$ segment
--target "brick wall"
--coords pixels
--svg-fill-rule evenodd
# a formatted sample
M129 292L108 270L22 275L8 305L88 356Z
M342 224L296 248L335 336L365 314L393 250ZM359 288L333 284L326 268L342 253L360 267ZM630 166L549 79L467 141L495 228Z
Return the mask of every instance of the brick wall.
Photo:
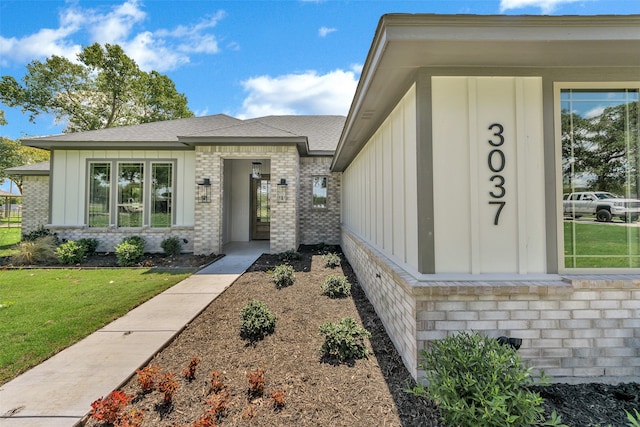
M300 191L299 198L300 244L315 244L319 243L332 244L340 244L340 207L341 185L341 173L330 173L330 167L333 157L306 157L300 159ZM320 209L312 207L312 182L314 176L327 176L327 207Z
M36 230L40 227L49 223L49 176L23 176L22 199L22 233L26 234Z
M517 282L419 282L377 251L344 229L342 235L343 250L357 274L359 281L376 310L409 371L417 378L420 374L417 369L418 352L429 347L431 341L444 338L463 330L480 332L493 337L504 335L523 339L519 353L537 376L541 371L558 381L582 382L597 381L638 381L640 377L640 276L566 276L563 281Z

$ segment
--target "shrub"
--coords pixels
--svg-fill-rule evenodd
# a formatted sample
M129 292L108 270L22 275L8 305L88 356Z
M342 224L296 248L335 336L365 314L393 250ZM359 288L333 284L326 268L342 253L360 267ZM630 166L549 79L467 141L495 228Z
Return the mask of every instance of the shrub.
M321 349L323 356L336 358L340 361L345 361L364 358L368 357L368 350L366 346L365 339L370 338L371 334L365 329L357 324L353 318L348 317L342 319L336 323L327 322L320 327L320 333L326 337Z
M124 239L120 244L115 247L115 252L117 259L117 264L120 266L131 266L141 261L144 254L144 248L145 242L143 238L138 236L132 236Z
M192 357L188 366L184 371L183 369L183 373L185 377L188 381L193 381L191 380L195 379L195 374L197 366L200 362L200 360L197 356L193 356L195 357Z
M95 419L103 422L113 424L120 418L125 408L129 403L131 401L132 397L119 390L111 392L106 398L100 398L91 404L92 409L90 413L90 416Z
M333 268L340 266L341 262L340 256L335 253L331 253L324 254L322 258L324 262L326 267Z
M294 271L293 267L287 264L282 264L275 267L272 273L272 278L275 284L278 289L289 286L293 285L295 281Z
M78 240L78 243L84 247L85 249L86 256L91 256L95 254L99 243L98 239L92 238L83 238Z
M321 286L322 294L329 296L331 298L342 298L350 295L351 285L345 276L329 275Z
M529 369L525 368L519 356L511 346L501 345L498 340L474 333L462 332L457 335L433 342L431 350L421 352L422 362L419 367L425 371L428 386L418 385L411 391L416 395L426 397L438 402L443 414L443 420L447 425L466 426L531 426L542 420L542 397L526 388L534 383Z
M211 373L211 377L210 384L211 382L210 392L217 393L221 391L222 389L226 387L222 380L221 372L214 369Z
M293 249L289 249L289 250L282 252L279 254L279 258L281 261L288 262L295 260L300 260L301 258L301 254Z
M276 316L272 314L264 303L258 300L252 300L242 309L241 318L241 335L242 337L251 341L257 341L263 339L265 336L274 332L276 323Z
M83 245L76 241L69 240L56 248L55 252L59 262L62 264L76 264L82 262L86 255L86 249Z
M30 232L22 235L22 241L34 241L40 238L52 236L54 244L57 245L59 241L57 234L52 232L41 225L37 229Z
M158 390L164 394L164 403L167 404L171 402L173 395L178 388L179 384L173 373L170 373L163 375L158 384Z
M247 377L249 384L249 393L254 396L259 396L263 395L265 382L264 377L264 370L260 368L257 369L248 373L247 372Z
M48 235L32 240L23 241L18 244L16 248L18 252L11 256L11 263L17 265L27 265L52 262L56 260L56 236Z
M146 393L152 391L155 387L160 377L161 370L159 366L149 365L142 369L136 370L137 380L143 392Z
M165 239L161 242L161 247L165 253L169 256L176 256L180 254L182 247L182 243L181 239L176 236L172 236Z
M270 394L274 408L275 409L282 409L285 405L285 391L281 389L278 389Z

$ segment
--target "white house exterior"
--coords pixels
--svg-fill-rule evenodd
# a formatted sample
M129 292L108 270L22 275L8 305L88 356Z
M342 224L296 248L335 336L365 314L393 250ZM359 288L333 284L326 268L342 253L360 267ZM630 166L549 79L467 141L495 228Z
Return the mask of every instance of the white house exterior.
M419 352L433 341L464 330L522 338L521 354L533 368L559 380L569 378L575 381L640 380L640 225L635 221L597 222L594 216L564 217L563 194L597 186L640 202L640 135L638 128L640 77L640 16L495 16L389 14L380 19L348 117L271 117L242 121L225 116L179 121L27 140L27 144L52 150L50 219L45 224L71 237L93 233L120 241L123 234L134 232L158 243L168 232L185 235L195 253L219 252L225 242L255 238L250 228L250 179L253 163L259 162L272 190L270 241L272 253L296 247L301 243L340 243L409 371L418 378ZM171 228L153 230L151 206L147 201L141 226L127 230L117 226L118 212L109 211L111 222L100 231L88 225L88 179L92 162L115 169L119 163L136 163L147 170L158 164L174 172L175 199ZM112 203L129 210L138 206L110 195ZM620 209L635 209L635 202L617 202ZM171 138L160 136L165 126L173 129ZM149 184L140 190L151 197ZM204 178L210 193L202 194Z

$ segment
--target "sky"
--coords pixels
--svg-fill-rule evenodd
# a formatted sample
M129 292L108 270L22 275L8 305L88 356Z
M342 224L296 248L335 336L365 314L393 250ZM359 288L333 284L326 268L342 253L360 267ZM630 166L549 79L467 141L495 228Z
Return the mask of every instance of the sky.
M64 56L74 61L81 48L96 42L118 44L145 71L157 70L172 79L178 91L186 95L189 108L198 116L222 113L239 118L249 118L276 114L323 114L346 115L380 17L387 13L574 15L619 14L640 14L640 0L424 0L420 1L308 0L253 1L175 0L0 0L0 76L9 75L21 81L28 63L35 60L43 61L52 55ZM39 115L33 125L19 109L2 106L9 124L0 127L0 135L12 139L61 133L64 126L47 115Z

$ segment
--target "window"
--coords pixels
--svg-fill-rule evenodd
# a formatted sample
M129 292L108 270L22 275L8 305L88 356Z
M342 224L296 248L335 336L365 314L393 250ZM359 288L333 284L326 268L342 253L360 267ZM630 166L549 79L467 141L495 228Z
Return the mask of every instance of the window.
M173 221L172 205L173 197L173 178L174 164L170 162L140 161L121 162L111 161L107 162L90 162L89 170L88 225L92 227L106 227L113 223L118 227L141 227L145 225L155 228L170 227ZM112 205L116 207L115 212L110 209ZM112 176L111 170L115 171L115 177Z
M562 162L563 208L564 268L640 268L640 193L640 134L638 129L639 115L639 88L604 89L600 88L560 89L560 115Z
M327 177L323 176L317 176L312 178L312 208L327 208Z

